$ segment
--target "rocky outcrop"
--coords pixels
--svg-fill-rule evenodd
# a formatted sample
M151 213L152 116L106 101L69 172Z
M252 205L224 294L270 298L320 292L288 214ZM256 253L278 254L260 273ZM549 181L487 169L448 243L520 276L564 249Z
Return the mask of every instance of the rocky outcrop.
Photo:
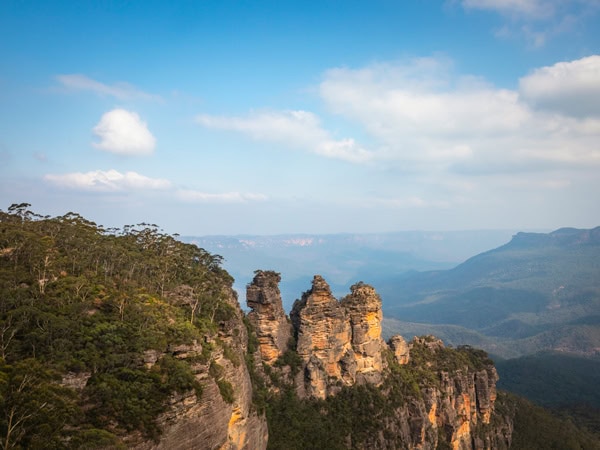
M356 363L356 383L369 382L377 385L381 383L383 376L384 365L381 351L387 347L381 336L381 322L383 317L381 307L381 299L373 287L361 282L351 286L351 293L342 299L341 304L347 313L351 328L351 343Z
M321 276L317 275L313 279L312 288L303 294L302 298L294 303L291 316L297 343L296 351L304 363L304 386L306 395L318 398L323 398L338 391L341 385L354 385L357 367L355 355L351 343L352 334L350 322L346 310L333 296L329 286Z
M421 390L427 415L422 432L429 436L422 442L412 441L426 448L428 443L435 449L441 439L456 450L479 449L495 449L508 448L510 441L501 425L492 426L491 422L496 396L496 384L498 377L496 370L491 361L471 358L467 355L475 355L470 348L455 350L447 349L441 340L430 336L413 339L409 346L411 352L420 354L420 363L428 367L431 374L436 374L436 378ZM422 370L422 366L415 369Z
M140 450L176 450L199 449L244 450L266 449L268 438L268 431L265 416L257 414L252 405L252 386L249 374L244 362L247 349L247 331L242 319L243 315L233 291L223 293L233 313L230 318L220 323L218 335L211 337L207 336L204 344L214 348L208 359L202 356L202 345L196 342L186 345L179 345L168 348L167 352L175 358L188 360L201 386L202 393L199 399L194 391L173 395L170 400L169 409L157 420L162 432L158 442L150 441L139 442L135 435L128 441L128 447ZM148 354L146 364L150 364L157 359L157 355ZM228 387L233 390L230 398L220 391Z
M361 446L365 448L434 450L440 448L450 448L454 450L496 450L509 448L512 428L507 418L494 416L494 404L496 397L495 383L499 379L492 364L474 365L464 358L469 350L455 350L445 348L442 342L431 337L414 339L408 346L419 360L418 365L412 363L387 375L387 383L383 383L382 390L387 410L379 418L381 433L373 433ZM418 389L409 394L399 379L418 381Z
M248 319L255 329L262 361L270 365L274 363L287 349L291 335L291 326L283 309L281 296L278 284L281 278L278 273L270 271L256 271L254 279L247 287L246 294L247 304L252 310L248 315Z
M509 448L511 429L509 422L493 421L498 376L492 363L476 351L469 348L455 350L446 348L442 341L431 336L416 338L409 344L400 336L393 336L387 345L381 338L381 300L373 287L361 282L352 286L350 294L339 301L334 298L326 281L320 275L315 275L311 289L295 302L290 315L296 342L295 351L301 363L296 377L289 377L290 367L272 367L270 371L279 371L278 379L293 385L298 396L323 399L336 394L345 386L368 383L379 387L389 402L381 419L381 431L370 436L365 448L395 449L402 448L423 450L448 447L456 450ZM263 360L280 351L275 344L274 333L282 319L275 319L274 311L280 311L280 296L272 295L270 301L258 300L264 297L264 279L259 279L249 291L248 302L253 308L253 323L263 324L263 336L270 336L259 349ZM266 311L268 317L260 318L261 311ZM258 336L261 327L255 324ZM272 285L269 292L277 292ZM270 307L261 309L265 302Z
M409 347L404 338L399 335L395 335L390 338L388 344L393 353L396 360L398 364L403 365L409 363Z

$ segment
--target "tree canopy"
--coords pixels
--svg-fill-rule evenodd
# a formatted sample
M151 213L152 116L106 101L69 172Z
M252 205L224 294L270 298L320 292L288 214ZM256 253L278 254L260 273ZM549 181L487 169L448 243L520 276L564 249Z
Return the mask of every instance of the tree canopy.
M117 445L115 435L137 429L151 438L160 433L154 420L164 410L166 397L175 391L200 390L187 361L170 358L165 352L168 345L198 341L215 330L217 320L228 315L231 308L225 300L233 280L221 266L222 258L165 233L156 225L144 223L106 229L73 212L57 217L42 216L31 211L28 203L20 203L0 212L0 424L1 448L77 448L79 444ZM163 355L151 368L144 364L144 356L151 349ZM79 393L63 381L66 375L84 380Z

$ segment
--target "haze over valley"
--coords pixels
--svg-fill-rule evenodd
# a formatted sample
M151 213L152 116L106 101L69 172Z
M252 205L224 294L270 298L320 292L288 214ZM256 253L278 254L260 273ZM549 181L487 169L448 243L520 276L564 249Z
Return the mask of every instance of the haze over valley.
M319 273L328 279L334 293L340 296L358 279L377 285L379 280L385 280L409 272L451 268L469 257L504 243L515 233L510 230L483 230L475 231L437 232L417 231L371 234L350 233L321 235L302 234L267 236L223 236L183 237L183 239L224 257L223 265L236 280L234 286L243 301L245 294L245 285L253 278L255 269L275 269L282 274L281 288L284 305L288 310L296 298L309 284L314 274Z

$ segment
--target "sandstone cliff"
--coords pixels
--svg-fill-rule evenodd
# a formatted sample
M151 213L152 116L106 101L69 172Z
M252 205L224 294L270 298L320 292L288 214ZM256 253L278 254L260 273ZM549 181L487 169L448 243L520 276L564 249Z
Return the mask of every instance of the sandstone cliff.
M382 358L382 350L386 347L381 337L381 300L373 288L362 283L352 286L350 294L341 301L334 298L326 281L321 276L315 275L310 291L305 292L300 300L296 301L290 314L297 342L296 350L304 363L304 387L305 395L320 398L336 393L341 387L368 382L378 385L382 380L384 365Z
M307 396L323 398L338 391L341 386L354 384L356 373L356 363L355 356L351 341L351 327L346 310L333 296L328 285L322 277L315 276L313 282L312 289L306 292L301 299L295 303L291 312L291 318L294 328L297 344L296 351L303 361L304 369L304 388Z
M248 285L246 297L248 306L253 310L248 314L248 319L255 329L263 362L273 364L287 349L291 334L291 326L283 309L280 291L278 285L281 279L279 274L275 272L258 270L252 282Z
M243 315L234 292L229 290L224 293L232 313L229 319L220 322L216 336L206 336L206 342L172 347L167 350L173 357L190 361L197 379L200 383L202 392L199 399L193 391L172 396L168 410L158 420L162 433L158 442L147 441L132 445L140 438L135 436L131 437L129 446L141 450L185 450L192 449L255 450L266 449L268 438L267 424L264 415L258 415L252 404L253 389L247 368L244 362L247 349L247 330L242 320ZM212 349L208 358L202 357L204 345ZM146 363L151 365L159 356L155 355Z
M436 449L445 445L455 450L480 449L502 449L509 448L512 429L506 418L494 414L498 376L492 362L477 358L477 352L469 348L455 350L446 348L441 341L431 336L420 338L414 338L409 345L409 352L413 358L408 367L409 372L402 372L398 366L392 369L392 376L409 373L413 375L418 383L418 390L410 401L402 405L394 407L394 412L386 418L388 430L393 430L406 448L425 449ZM370 445L379 448L403 448L380 438L373 440ZM389 384L383 388L391 396L397 395L396 386Z
M447 349L440 340L430 337L416 338L408 345L401 336L394 336L387 345L381 338L381 300L373 288L361 282L352 286L350 294L339 301L334 298L326 281L318 275L314 277L311 289L295 302L290 314L296 345L288 351L297 355L300 366L295 377L285 361L283 348L276 345L282 324L287 324L281 312L281 298L277 289L271 284L266 295L264 275L248 286L248 303L253 309L252 318L260 344L259 357L270 364L266 383L276 393L287 386L303 399L327 399L342 392L345 387L365 385L379 388L367 391L386 404L381 410L374 411L379 428L358 444L353 442L351 429L346 441L348 447L391 449L403 448L420 449L451 448L455 450L472 449L500 449L509 447L512 428L509 421L494 412L498 376L493 365L483 353L469 348ZM280 280L272 276L267 284ZM374 398L365 401L372 406Z

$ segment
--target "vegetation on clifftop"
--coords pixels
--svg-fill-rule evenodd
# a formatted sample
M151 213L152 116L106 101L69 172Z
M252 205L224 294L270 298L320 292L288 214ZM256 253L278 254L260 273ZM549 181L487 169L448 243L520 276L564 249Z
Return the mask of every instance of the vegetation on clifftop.
M176 359L167 352L169 346L198 342L216 330L216 323L231 316L231 306L224 300L233 279L220 267L221 258L160 231L156 225L142 224L115 229L106 229L74 213L57 217L39 216L28 209L30 204L18 204L0 212L0 432L2 448L79 448L83 441L88 448L119 444L115 436L137 430L147 437L158 437L157 417L165 408L167 398L174 392L195 391L200 396L201 391L187 359ZM73 389L66 380L79 380L81 385ZM199 358L207 358L211 353L208 345L205 352ZM225 397L230 393L224 384ZM148 355L157 355L154 361Z

